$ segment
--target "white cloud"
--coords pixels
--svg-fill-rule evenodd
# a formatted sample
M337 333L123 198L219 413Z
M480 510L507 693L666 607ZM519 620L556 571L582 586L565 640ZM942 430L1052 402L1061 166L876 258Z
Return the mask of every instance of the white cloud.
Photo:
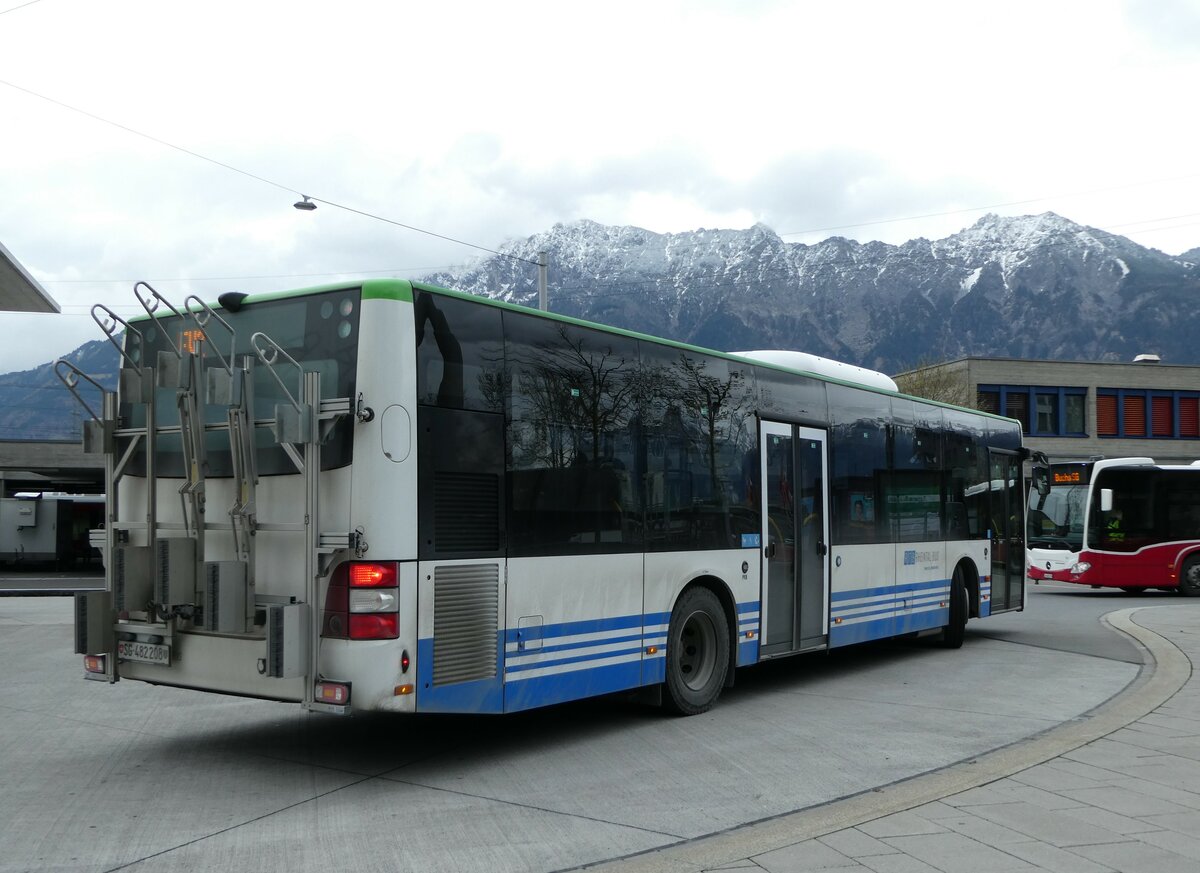
M839 235L894 242L955 232L987 209L1008 213L1054 211L1174 253L1200 244L1200 218L1159 220L1194 213L1200 190L1192 84L1200 79L1197 15L1186 3L1016 0L1001 7L957 2L612 2L597 8L552 2L401 4L213 0L197 8L139 0L55 0L8 13L0 30L0 78L293 189L490 248L578 217L667 231L766 222L782 233L848 225ZM155 278L166 294L214 294L229 287L278 288L325 280L307 275L393 270L414 274L475 258L477 251L324 206L308 215L290 209L296 193L240 175L0 84L5 135L0 142L0 238L73 314L97 300L134 302L128 286L100 280ZM15 342L0 350L0 371L41 362ZM825 231L788 238L812 243Z

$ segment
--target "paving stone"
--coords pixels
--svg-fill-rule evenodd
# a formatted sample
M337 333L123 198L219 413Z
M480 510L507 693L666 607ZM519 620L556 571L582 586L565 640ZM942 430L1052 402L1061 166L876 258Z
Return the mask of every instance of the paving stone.
M944 799L945 804L957 807L967 807L1019 802L1038 806L1047 810L1060 809L1082 805L1081 801L1071 799L1052 791L1048 791L1007 778L979 788L972 789Z
M903 852L940 870L951 871L969 871L973 873L1014 873L1037 870L1034 866L1013 855L956 833L889 837L884 841Z
M908 811L891 815L858 825L859 830L873 837L880 839L896 836L928 834L945 832L945 828L926 819L912 811Z
M846 856L815 839L811 839L753 857L754 862L769 873L803 873L807 871L844 869L855 870L865 869L853 859Z
M1129 835L1165 829L1161 826L1152 824L1139 817L1124 816L1094 806L1087 806L1062 811L1064 815L1070 816L1086 823L1118 834Z
M1138 835L1138 839L1168 851L1191 859L1195 862L1200 861L1200 841L1193 836L1173 830L1164 830Z
M1066 796L1094 806L1127 816L1167 814L1186 811L1188 807L1158 798L1145 793L1121 786L1106 786L1106 787L1086 789L1074 789L1062 792Z
M893 854L865 857L860 860L864 867L876 873L944 873L942 871L908 855L898 852Z
M1028 862L1046 873L1111 873L1114 869L1078 855L1073 850L1061 849L1039 840L1007 846L1006 851Z
M1197 865L1196 860L1139 841L1125 842L1074 847L1072 851L1098 863L1109 867L1122 873L1196 873Z
M1124 837L1086 823L1070 816L1060 810L1049 810L1022 803L1008 803L974 808L975 814L1027 835L1031 839L1040 840L1059 847L1121 841Z
M1026 835L964 810L957 817L939 819L938 824L990 846L1004 848L1012 843L1027 842L1030 838Z
M845 856L856 859L866 856L894 853L894 849L879 840L856 828L849 828L819 838L819 841Z
M1014 781L1044 790L1053 792L1070 788L1085 788L1098 787L1105 784L1110 784L1113 774L1106 773L1106 779L1102 780L1072 772L1057 766L1053 763L1045 763L1009 777Z

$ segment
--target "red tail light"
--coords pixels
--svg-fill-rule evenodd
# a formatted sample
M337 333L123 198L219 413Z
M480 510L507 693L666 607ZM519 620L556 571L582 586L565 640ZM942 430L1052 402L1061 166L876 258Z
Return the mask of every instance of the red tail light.
M399 637L398 604L398 564L394 562L346 562L335 568L327 593L322 619L322 638L361 640L394 639Z
M398 613L388 614L350 614L349 619L349 638L353 640L392 639L397 639L399 634Z
M395 562L377 563L354 562L344 566L348 566L349 586L354 588L371 587L397 587L397 570Z

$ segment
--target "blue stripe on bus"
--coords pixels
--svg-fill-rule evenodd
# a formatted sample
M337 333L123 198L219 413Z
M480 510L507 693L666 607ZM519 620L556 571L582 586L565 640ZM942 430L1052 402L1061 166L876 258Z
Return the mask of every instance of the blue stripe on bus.
M642 634L615 637L602 637L548 646L544 645L538 648L530 649L506 648L506 658L518 658L541 654L575 650L593 647L601 645L612 645L620 643L636 642L641 643L647 636Z
M657 612L545 625L532 629L507 628L497 633L498 665L503 675L475 681L433 686L433 638L418 640L417 710L429 712L510 712L665 682L666 663L665 648L670 612ZM739 630L760 624L760 601L737 604ZM545 641L579 635L591 635L591 639L562 642L530 651L507 650L516 645L523 630L525 640ZM758 662L758 639L738 642L737 655L739 667ZM625 662L592 666L587 663L627 657ZM524 675L540 669L554 671L541 677ZM614 650L602 647L635 642L639 644ZM655 656L647 656L645 649L652 644L659 648ZM574 656L562 655L573 650L581 653ZM545 658L546 653L560 656ZM586 665L571 670L572 665Z
M542 638L568 636L598 633L615 630L640 629L644 622L641 613L611 618L585 620L554 624L541 625L534 628L540 632ZM516 628L505 628L505 642L518 642L518 635L522 629Z
M516 680L505 684L504 712L512 712L570 701L577 699L635 688L642 684L643 665L640 660L584 670Z
M550 668L612 658L624 657L635 654L640 656L644 649L640 646L615 650L600 651L577 656L540 660L532 660L528 663L506 666L505 670L506 682L508 676L532 670Z
M757 638L752 640L739 642L738 647L738 655L737 662L738 666L747 666L757 663L759 659L759 641Z
M435 686L433 680L434 641L431 637L417 642L417 710L423 712L468 713L499 713L504 711L504 691L500 675L479 680ZM503 663L502 642L497 632L498 657L497 666Z
M900 593L907 593L949 587L949 580L945 579L932 580L869 588L857 589L835 592L831 593L831 602L835 602L874 597L883 597Z

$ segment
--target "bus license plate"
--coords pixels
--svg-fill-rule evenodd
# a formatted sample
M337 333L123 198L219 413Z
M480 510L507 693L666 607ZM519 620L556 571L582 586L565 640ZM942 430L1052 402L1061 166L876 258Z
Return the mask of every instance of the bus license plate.
M170 647L166 645L145 643L134 641L119 641L117 652L119 659L161 665L170 665Z

